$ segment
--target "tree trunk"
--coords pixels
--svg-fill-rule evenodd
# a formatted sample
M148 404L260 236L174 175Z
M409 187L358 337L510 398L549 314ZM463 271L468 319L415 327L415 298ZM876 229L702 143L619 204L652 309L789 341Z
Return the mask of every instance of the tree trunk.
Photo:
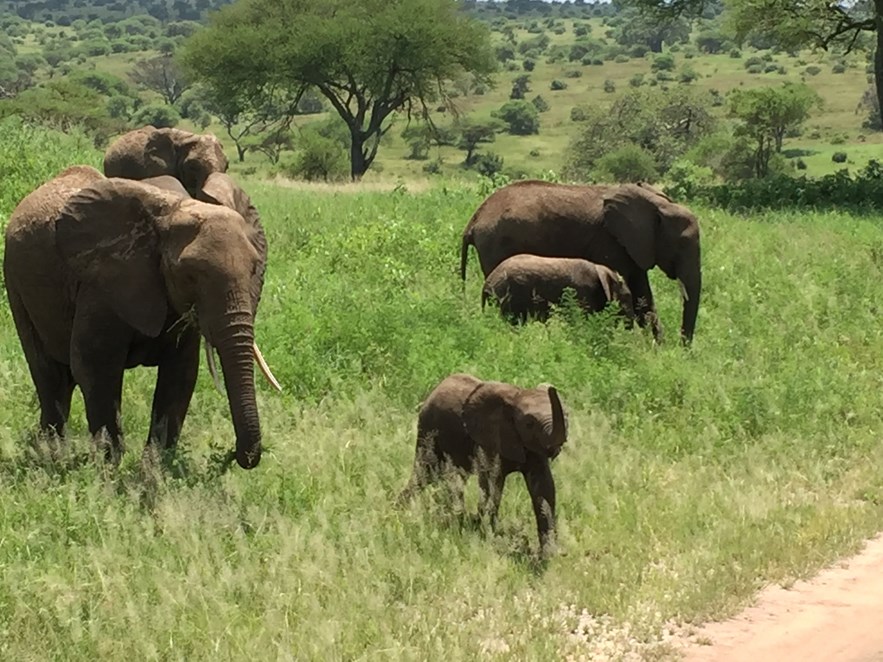
M364 139L360 130L356 131L351 129L351 147L350 151L351 165L351 180L355 182L360 181L370 165L365 157L364 150Z
M649 45L651 52L656 53L661 53L662 49L663 41L661 37L658 36L654 36L649 39Z
M874 74L878 106L883 114L883 0L875 0L876 41L874 57Z
M236 146L238 157L239 163L244 162L245 158L245 154L247 150L244 146L240 145L237 141Z

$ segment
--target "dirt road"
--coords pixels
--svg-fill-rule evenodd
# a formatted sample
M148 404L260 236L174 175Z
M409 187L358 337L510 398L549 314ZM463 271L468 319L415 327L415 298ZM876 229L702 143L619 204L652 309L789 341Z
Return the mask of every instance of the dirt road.
M690 662L710 661L719 662L872 662L883 661L883 535L870 540L860 554L823 571L811 580L797 582L792 588L768 587L759 594L754 605L732 619L717 623L711 623L697 630L683 647L684 659Z

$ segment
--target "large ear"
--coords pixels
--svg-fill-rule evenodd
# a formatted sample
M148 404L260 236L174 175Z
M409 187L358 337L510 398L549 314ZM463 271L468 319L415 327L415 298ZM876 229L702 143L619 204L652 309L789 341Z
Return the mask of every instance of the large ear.
M603 221L606 227L634 261L643 270L649 270L656 264L655 247L659 221L659 211L656 202L662 199L633 184L625 184L614 189L605 196L603 204Z
M517 387L497 382L482 382L468 397L463 407L463 419L467 432L472 439L492 457L498 455L512 461L520 463L526 461L526 454L515 425L515 418L514 404L518 391Z
M122 320L147 336L156 337L162 331L168 308L165 286L160 271L160 256L154 219L171 211L172 196L139 182L110 178L83 189L69 199L56 223L56 246L78 280L93 286L103 294L107 303Z
M161 128L149 133L145 146L145 155L149 162L153 164L156 170L151 172L151 176L158 176L162 174L175 175L177 162L176 133L177 129Z
M598 273L600 283L604 292L606 300L609 302L613 300L613 295L615 288L615 283L611 283L612 273L609 271L601 268Z

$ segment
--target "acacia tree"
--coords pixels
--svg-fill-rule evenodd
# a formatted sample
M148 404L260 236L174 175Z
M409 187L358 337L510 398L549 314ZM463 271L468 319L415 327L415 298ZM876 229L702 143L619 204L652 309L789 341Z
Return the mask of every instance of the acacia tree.
M208 27L195 34L185 45L182 62L205 84L218 92L249 96L269 87L296 90L309 86L324 96L346 124L351 135L350 156L352 180L359 180L375 159L381 138L390 128L389 116L398 111L427 117L429 105L447 99L446 83L470 72L483 83L496 66L487 28L463 13L457 0L239 0L212 15Z
M190 81L170 54L165 54L148 59L141 60L135 64L133 71L129 75L132 81L142 89L154 91L159 94L168 105L174 105L187 90L190 86Z
M769 171L769 163L773 153L781 152L784 136L789 129L800 126L808 117L812 107L821 103L820 97L804 84L785 83L782 87L776 88L768 87L745 90L735 89L730 94L730 114L741 121L736 134L749 137L755 144L754 169L756 177L765 177Z
M785 49L794 49L802 47L817 47L825 50L834 49L847 53L861 44L860 36L864 33L874 34L874 71L878 101L883 100L883 0L724 0L724 7L737 36L740 40L751 34L763 36ZM642 12L657 16L683 15L698 16L712 4L714 0L619 0L624 4L640 8Z

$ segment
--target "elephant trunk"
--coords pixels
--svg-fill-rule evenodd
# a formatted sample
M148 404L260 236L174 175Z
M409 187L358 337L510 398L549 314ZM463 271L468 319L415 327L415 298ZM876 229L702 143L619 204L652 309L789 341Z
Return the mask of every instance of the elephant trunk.
M688 269L681 270L677 277L681 284L683 301L683 313L681 329L682 342L687 346L691 343L695 329L702 286L701 268L697 265Z
M251 314L247 312L227 312L224 317L219 329L211 334L219 355L222 369L236 437L236 459L241 468L250 469L256 467L261 459L261 433L256 398L253 364L254 360L254 328Z

